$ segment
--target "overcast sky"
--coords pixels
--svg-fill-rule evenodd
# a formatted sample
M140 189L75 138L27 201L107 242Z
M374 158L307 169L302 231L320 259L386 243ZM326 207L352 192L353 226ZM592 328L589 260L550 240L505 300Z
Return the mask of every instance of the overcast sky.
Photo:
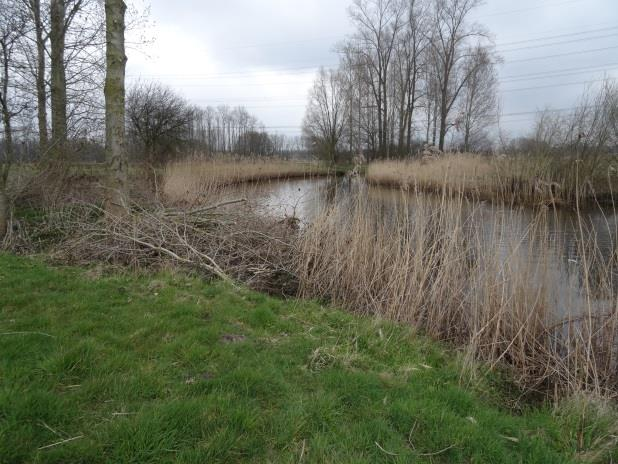
M337 63L334 45L352 31L347 10L353 0L232 0L214 1L192 0L151 0L151 24L147 32L155 41L140 51L129 49L128 80L157 80L171 86L193 103L201 105L243 105L263 122L269 131L295 135L299 135L308 91L318 66L334 67ZM488 0L474 14L474 18L491 32L504 62L500 67L500 95L504 116L501 125L513 135L518 135L532 124L534 116L526 113L549 107L556 109L568 108L576 104L577 98L590 84L584 82L599 80L606 76L618 77L618 0Z

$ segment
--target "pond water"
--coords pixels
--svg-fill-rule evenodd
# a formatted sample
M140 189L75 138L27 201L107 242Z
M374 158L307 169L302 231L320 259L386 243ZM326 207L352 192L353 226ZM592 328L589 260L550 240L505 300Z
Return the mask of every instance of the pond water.
M463 226L475 234L476 240L499 247L511 266L525 263L531 284L542 281L559 315L578 314L590 307L590 295L595 293L595 285L600 286L592 306L599 312L607 312L616 304L614 297L618 292L618 278L614 279L614 266L618 233L618 212L601 208L577 214L570 210L549 208L539 210L486 203L463 201L461 206ZM424 208L444 208L444 201L452 202L457 200L445 200L432 195L416 195L395 189L368 186L362 178L319 178L284 181L273 181L236 187L232 195L245 197L263 214L298 218L301 224L305 226L327 208L339 205L345 210L347 200L362 195L372 206L371 213L381 215L375 220L388 221L395 211L406 209L412 216L422 203ZM612 291L608 296L608 284ZM593 275L597 269L600 275Z

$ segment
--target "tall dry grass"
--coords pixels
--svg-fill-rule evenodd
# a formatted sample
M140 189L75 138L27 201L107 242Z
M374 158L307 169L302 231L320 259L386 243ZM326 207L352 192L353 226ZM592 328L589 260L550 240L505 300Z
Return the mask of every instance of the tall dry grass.
M598 157L587 159L538 155L490 157L471 154L450 154L439 157L408 161L387 161L372 163L367 169L367 179L371 184L400 187L410 190L440 192L445 187L454 193L462 193L480 199L530 205L549 204L574 206L578 203L586 203L597 202L612 203L614 187L618 186L617 167L609 157Z
M52 211L30 224L26 221L16 230L12 248L29 252L51 251L55 257L74 263L102 261L139 267L172 263L226 275L263 290L292 294L297 288L302 296L325 298L354 312L378 315L414 325L431 336L462 348L470 359L481 360L495 366L509 366L520 385L536 390L570 393L584 391L606 396L618 395L618 298L615 279L618 257L614 248L609 255L601 249L593 233L580 214L577 245L579 258L572 284L578 291L565 302L564 286L556 285L552 237L547 228L553 209L541 209L520 235L509 230L518 211L502 207L504 220L489 228L475 219L484 206L443 184L434 200L407 192L400 195L398 208L386 208L361 192L339 200L305 228L253 214L248 205L232 210L209 197L211 207L193 209L166 203L135 207L132 214L115 222L101 220L99 209L89 205ZM197 199L205 192L218 192L225 183L253 180L267 172L249 161L245 168L218 161L212 163L192 162L170 166L165 182L166 193L187 200L187 190ZM226 176L215 168L231 167Z
M211 192L216 191L223 187L246 182L254 182L275 179L303 178L329 174L329 169L317 163L254 158L249 159L245 158L234 159L227 157L223 158L185 160L168 164L165 168L162 180L162 190L166 197L172 201L183 200L191 201L202 198Z
M546 228L549 210L541 211L523 236L515 239L507 227L513 222L506 217L502 224L489 230L470 220L475 214L463 214L465 201L462 195L450 201L445 194L437 204L406 196L402 197L403 206L385 215L376 210L377 206L360 196L344 207L334 207L304 231L298 245L296 269L302 296L325 298L354 312L379 316L409 323L436 339L448 341L463 349L470 359L481 360L495 366L509 366L520 385L533 390L569 393L585 391L607 396L618 393L617 348L618 301L613 282L615 256L608 261L594 253L594 241L582 224L581 257L577 278L581 285L577 302L560 303L562 287L556 285L550 258L551 248Z

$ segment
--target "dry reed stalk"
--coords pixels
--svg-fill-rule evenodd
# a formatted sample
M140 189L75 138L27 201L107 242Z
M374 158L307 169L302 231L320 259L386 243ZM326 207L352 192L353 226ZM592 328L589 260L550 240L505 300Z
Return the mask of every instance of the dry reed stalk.
M367 181L376 185L392 186L412 190L439 193L446 187L455 194L465 194L477 199L497 201L514 204L540 205L545 204L575 206L577 201L592 203L599 201L609 204L613 203L613 186L616 182L615 175L616 170L610 158L596 159L594 165L586 160L543 156L491 157L469 154L451 154L431 160L391 161L373 162L368 168Z
M201 159L187 160L168 164L163 175L163 192L167 198L173 201L193 202L202 200L222 187L245 182L253 182L274 179L304 178L327 174L327 170L316 163L288 161L273 159L251 159L241 158L237 160L226 158L216 158L212 159Z
M449 341L464 349L475 359L489 362L490 366L506 365L511 367L519 384L530 389L548 391L555 387L565 392L590 391L604 395L618 393L616 354L618 335L614 330L618 322L618 299L609 279L612 265L594 259L594 267L605 266L594 288L583 286L586 304L594 305L600 294L613 303L603 311L596 307L578 314L559 314L556 307L558 287L550 280L549 258L550 248L545 230L548 211L541 211L523 237L513 238L505 228L513 220L507 217L498 228L488 232L468 222L462 211L464 200L462 195L449 202L444 195L436 206L420 199L402 200L404 207L395 210L386 219L372 210L375 206L362 199L357 199L342 209L333 208L304 231L300 241L296 267L302 296L332 299L334 303L359 313L376 314L412 324L434 338ZM581 269L581 279L593 281L590 262Z

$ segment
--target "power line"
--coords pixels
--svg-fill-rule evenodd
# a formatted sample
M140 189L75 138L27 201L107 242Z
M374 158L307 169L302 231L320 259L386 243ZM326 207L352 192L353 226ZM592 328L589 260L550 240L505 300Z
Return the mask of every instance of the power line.
M274 81L258 82L246 82L230 84L206 83L174 83L173 86L178 87L198 88L202 87L217 88L229 88L262 87L266 87L274 85L280 86L287 85L299 85L299 81ZM154 80L162 80L158 78Z
M304 72L314 70L322 65L313 65L311 66L305 66L289 68L272 68L268 70L252 71L232 71L202 75L195 75L191 76L174 74L164 75L157 75L160 77L180 77L184 79L189 78L198 78L205 79L211 77L219 77L235 75L248 75L253 76L259 74L293 70L298 71L307 70ZM618 26L613 26L563 34L533 38L524 40L510 42L498 43L497 46L501 47L548 40L559 38L578 36L594 33L614 30L618 29ZM587 40L595 40L617 36L618 33L591 37L585 37L580 39L557 42L546 44L531 45L507 50L502 50L502 53L552 46L567 44ZM291 43L301 43L307 41L319 40L318 38L299 41L282 43L282 45L288 45ZM243 48L253 48L258 47L261 45L244 45ZM140 77L152 77L152 75L144 75ZM126 77L139 77L134 75L129 75ZM334 66L334 64L326 64L326 66ZM276 45L272 43L267 46Z
M501 82L513 80L527 80L526 77L535 78L538 76L557 77L557 74L561 74L563 73L568 74L572 72L581 71L598 72L612 70L610 69L596 69L598 68L602 68L606 66L618 66L618 62L614 63L607 63L602 65L594 66L589 66L559 69L529 73L513 75L502 76Z
M127 77L142 78L148 77L162 78L172 78L176 77L181 78L206 79L210 78L231 76L238 75L242 75L271 74L275 72L282 72L298 70L302 69L307 70L315 70L322 66L333 66L333 64L328 64L324 65L319 65L307 66L296 68L274 68L264 71L245 71L229 72L216 74L202 75L203 76L195 75L190 76L184 75L167 75L163 74L157 75L141 75L143 76L130 75ZM583 50L527 58L522 59L508 60L505 61L506 64L533 61L562 57L586 54L618 49L618 45L600 48Z
M548 79L552 78L565 77L582 74L605 72L618 70L618 63L612 63L607 66L615 66L608 68L599 66L595 67L572 68L580 71L567 71L563 70L549 71L541 73L524 74L517 77L505 77L498 80L501 83L519 82L523 81ZM257 83L229 84L214 84L206 83L188 84L182 83L173 85L178 87L187 88L222 88L255 87L263 87L265 88L273 86L292 85L298 85L298 82L291 81L287 82L273 81ZM271 101L272 97L266 100ZM228 99L222 102L229 102ZM306 88L302 88L304 93Z
M258 70L252 71L248 70L236 71L231 71L200 75L173 74L143 75L128 75L129 78L170 78L193 79L201 79L220 78L234 76L239 76L256 77L260 75L267 75L278 72L298 72L302 74L314 71L322 66L335 66L338 64L320 64L296 67L275 67L264 70ZM568 56L610 50L618 48L618 46L600 48L572 52L513 60L507 60L507 63L531 61L549 58ZM605 38L618 36L618 33L575 40L571 40L546 44L534 45L501 51L504 53L515 51L567 44L579 42L585 40L594 40ZM583 31L571 34L563 34L562 37L566 37L574 35L580 35L595 32L593 29L592 31ZM550 37L552 36L525 40L520 42L548 40L558 36ZM597 31L618 29L618 27L600 29ZM500 44L503 46L507 44Z
M542 56L522 59L510 60L506 60L507 64L523 62L542 60L552 58L563 57L568 56L579 55L598 52L611 50L618 49L618 46L609 46L611 47L606 47L594 49L584 50L551 55Z
M246 105L246 103L258 103L277 102L281 103L298 102L305 102L306 98L294 98L286 96L275 96L271 97L257 99L247 98L234 98L222 100L213 100L205 98L199 99L192 99L192 101L199 102L207 105L230 104L236 104L236 106L243 106L247 108L271 108L275 109L282 108L294 108L307 106L305 104L291 105ZM607 78L561 83L556 83L549 85L533 86L520 88L504 89L500 89L503 93L536 90L550 88L588 84L617 79L614 77L605 77ZM543 79L553 77L561 77L559 76L540 77ZM517 80L511 80L510 82L519 81Z
M183 74L143 74L138 75L132 74L128 74L127 77L131 78L150 77L154 76L159 77L190 77L203 79L213 77L211 78L234 76L239 74L244 75L272 74L274 72L287 71L314 70L322 66L333 66L336 64L325 64L321 65L308 65L296 67L285 67L281 68L275 67L271 67L267 69L257 70L229 71L225 72L202 74L195 74L191 75Z
M575 107L566 108L552 109L547 109L531 111L519 112L507 113L503 113L499 116L503 117L516 116L531 115L535 115L546 112L553 113L565 112L574 111L582 108L580 105Z
M245 75L249 78L259 77L260 74L269 75L275 72L281 71L285 71L289 74L302 74L314 71L321 66L334 66L334 64L326 64L322 65L316 65L297 67L289 67L279 68L275 67L264 70L258 70L252 71L248 70L240 71L230 71L218 73L198 74L138 74L128 74L127 77L135 79L144 78L171 78L194 79L219 79L229 77L231 76L236 78L237 75Z
M266 48L273 47L286 46L292 44L298 44L305 43L328 40L340 40L346 37L345 36L335 35L325 36L305 39L290 41L275 42L256 44L247 44L230 47L219 49L221 51L227 51L243 49L258 48Z
M553 78L564 77L581 74L605 72L618 70L618 63L609 63L606 65L600 66L571 68L509 76L499 79L498 82L505 83L547 79ZM232 88L243 87L269 87L275 85L296 85L299 83L291 81L289 82L271 81L270 82L233 84L211 84L207 83L197 84L174 84L178 87L203 88L211 88L228 87ZM295 101L304 100L304 97L276 96L266 98L257 100L253 99L252 102L273 101ZM242 97L237 99L215 100L209 100L210 103L230 103L234 101L247 102ZM608 68L602 66L614 66ZM303 88L303 92L307 90Z
M574 85L580 85L606 81L607 80L614 80L617 78L607 78L605 79L601 79L584 81L555 84L542 86L528 87L524 88L508 89L502 89L501 92L512 92L533 90L544 89L549 88L562 87Z
M323 41L328 40L343 40L350 36L332 35L325 36L289 41L271 42L265 43L245 44L241 44L230 47L220 48L219 51L227 51L258 48L283 47L294 44L298 44ZM580 35L618 29L618 26L609 27L577 32L544 37L535 38L511 42L499 43L496 46L505 46L544 40ZM571 0L573 3L582 1L584 0ZM505 12L499 14L509 14L512 12ZM517 10L520 11L529 11L527 10ZM539 9L539 7L535 7L534 9Z
M497 16L505 15L514 14L547 8L548 7L569 5L570 4L581 3L589 0L568 0L562 2L552 3L548 3L534 7L532 7L521 9L508 11L504 11L486 14L478 18L483 18Z
M204 129L208 131L209 130L239 130L256 131L264 129L296 129L301 126L286 125L282 125L278 126L274 125L269 126L267 125L257 125L252 127L248 126L243 126L233 125L229 126L205 126Z
M205 98L192 99L193 101L197 101L213 103L232 103L236 102L247 103L258 103L275 101L276 102L283 102L306 101L306 98L294 98L286 96L282 96L280 97L275 97L254 99L248 98L235 98L223 100L216 100Z
M551 40L559 38L569 37L589 34L592 33L603 32L618 29L618 26L612 26L614 27L609 27L590 30L562 34L522 40L500 43L495 44L499 47L502 46L518 45L531 42L546 40Z
M591 70L587 70L575 72L565 73L558 73L550 74L542 76L522 78L516 79L500 79L499 82L502 83L520 82L524 81L552 79L562 77L566 77L573 76L581 74L596 73L614 71L618 70L618 68L604 68L606 69Z
M615 21L610 21L606 22L598 23L578 26L587 30L595 28L607 27L611 26L615 26ZM573 33L573 27L562 27L543 31L544 34L550 33L555 34L553 33L563 32L567 35ZM516 35L510 34L508 37L512 39L517 39L517 41L522 42L519 38L520 34ZM580 32L579 28L574 31L576 33ZM532 39L526 39L523 41L531 40L535 40L534 38ZM498 44L499 45L503 45L506 43Z
M580 43L584 41L592 40L596 40L618 36L618 33L611 34L603 35L601 36L587 37L570 40L545 44L533 45L524 47L520 47L507 50L498 50L498 53L507 53L538 48L542 48L573 43Z
M328 40L343 40L349 36L332 35L325 36L289 41L273 42L236 45L232 47L228 47L217 49L220 51L227 51L243 49L262 48L285 46L293 44L298 44ZM618 25L613 27L600 28L590 30L564 34L529 39L511 42L499 43L496 46L506 46L538 41L553 39L572 36L581 35L618 29ZM584 0L572 0L562 3L558 3L557 5L580 2ZM517 11L527 11L544 8L545 6L536 7ZM512 14L512 10L507 12L501 12L496 14Z

